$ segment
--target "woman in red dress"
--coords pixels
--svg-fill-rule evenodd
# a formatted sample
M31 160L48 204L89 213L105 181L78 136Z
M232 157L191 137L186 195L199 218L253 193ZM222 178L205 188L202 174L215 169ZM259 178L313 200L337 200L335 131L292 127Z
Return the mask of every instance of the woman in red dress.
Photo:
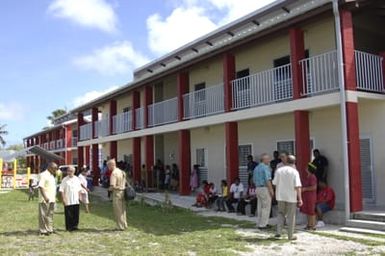
M309 163L306 171L302 178L302 196L303 204L301 208L300 209L301 212L307 215L307 225L305 229L308 230L315 230L316 220L316 214L315 209L317 197L317 179L314 173L316 169L316 167L311 163Z

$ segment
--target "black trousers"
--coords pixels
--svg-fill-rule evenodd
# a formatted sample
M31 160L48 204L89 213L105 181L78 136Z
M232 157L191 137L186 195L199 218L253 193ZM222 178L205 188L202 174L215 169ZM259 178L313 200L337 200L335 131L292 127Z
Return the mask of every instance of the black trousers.
M71 231L75 230L78 228L79 218L79 204L75 205L69 205L64 207L65 218L65 222L66 230Z
M238 212L245 214L245 208L247 204L250 204L251 206L251 214L254 215L256 214L257 202L257 198L253 198L248 202L246 202L245 199L241 199L241 200L238 205Z

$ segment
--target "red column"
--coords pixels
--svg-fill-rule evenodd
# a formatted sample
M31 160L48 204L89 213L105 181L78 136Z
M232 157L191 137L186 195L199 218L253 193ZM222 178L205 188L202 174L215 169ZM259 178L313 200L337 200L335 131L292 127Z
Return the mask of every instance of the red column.
M238 126L237 122L229 122L225 123L225 129L226 151L226 160L227 174L227 178L228 184L231 184L234 180L235 178L239 176L239 165L238 144Z
M184 119L184 108L183 95L187 93L189 90L189 76L188 72L181 72L177 74L177 88L178 108L178 121L183 121Z
M150 127L148 126L149 122L149 117L148 106L152 104L153 102L153 91L151 86L146 86L145 89L144 106L145 106L144 117L144 127L146 128Z
M135 137L137 138L133 138L133 179L138 182L140 181L141 173L141 138L139 137Z
M93 184L94 186L98 186L99 175L100 175L98 167L99 161L99 151L98 144L92 144L91 151L92 149L92 164L93 180Z
M361 211L363 207L362 196L362 178L361 180L360 158L359 123L358 108L358 102L346 102L347 125L348 147L349 168L350 202L351 212ZM349 10L341 10L340 14L341 18L341 25L343 58L344 66L345 90L351 90L355 91L357 87L354 51L355 47L354 45L353 22L352 15Z
M302 29L298 28L293 28L289 30L290 43L292 72L293 88L293 99L299 99L303 93L303 89L302 70L299 61L305 58L304 34Z
M113 115L114 117L117 113L117 104L116 100L111 100L110 102L109 119L110 117L109 123L110 121L110 135L114 134L113 133ZM110 144L110 157L117 160L117 141L111 141Z
M84 165L89 166L91 165L90 158L90 148L92 148L88 145L84 147L85 152L84 156L85 155Z
M81 168L84 164L84 148L82 146L78 146L78 151L77 149L78 155L78 168ZM80 129L81 126L84 125L84 120L83 113L78 113L78 123L77 121L78 129L78 138L80 139L81 132Z
M135 110L140 107L140 93L138 91L134 91L132 97L132 118L133 130L137 130L136 117L136 112Z
M65 154L66 164L72 164L72 150L71 152L72 144L72 127L71 125L67 125L65 129L65 142L64 140Z
M382 58L383 72L383 78L384 90L385 88L385 51L379 53L379 54L383 59Z
M188 195L191 193L190 182L191 160L190 138L190 131L188 130L181 130L178 132L179 140L179 148L178 146L179 152L179 158L180 176L179 187L180 191L180 195Z
M153 178L152 168L154 165L154 136L152 135L148 135L144 137L145 141L145 147L146 161L145 163L147 171L147 183L150 188L152 185L152 176Z
M235 57L234 55L230 53L226 53L224 56L223 63L223 71L224 91L224 104L225 112L228 112L232 110L233 104L232 86L231 81L235 79Z
M96 108L92 108L92 115L91 113L92 121L92 138L97 138L96 129L96 123L98 120L98 109Z

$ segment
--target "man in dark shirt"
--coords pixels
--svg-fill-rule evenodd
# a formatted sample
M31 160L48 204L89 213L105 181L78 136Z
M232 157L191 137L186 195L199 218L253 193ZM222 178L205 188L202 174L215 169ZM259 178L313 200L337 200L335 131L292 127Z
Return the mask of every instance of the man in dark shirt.
M320 154L320 152L318 149L314 149L313 151L314 159L311 163L317 167L315 174L319 183L319 181L327 182L327 172L328 162L327 158Z
M273 158L270 162L270 166L272 171L272 179L274 178L274 174L276 169L277 169L277 165L281 162L281 159L279 157L279 153L278 151L274 151L273 154Z
M259 164L253 160L253 156L252 155L248 155L247 158L248 162L247 164L248 180L248 185L250 185L252 181L253 174L255 167Z

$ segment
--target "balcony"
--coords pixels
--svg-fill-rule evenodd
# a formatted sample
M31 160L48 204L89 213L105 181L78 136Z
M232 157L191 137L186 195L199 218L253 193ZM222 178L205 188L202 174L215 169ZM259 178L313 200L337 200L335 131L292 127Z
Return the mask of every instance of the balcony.
M233 104L233 109L236 110L274 103L277 102L286 101L292 99L293 93L292 83L291 64L287 64L282 66L264 71L245 77L233 80L232 82Z
M92 138L92 123L90 123L80 126L80 141L89 140Z
M385 92L384 85L384 76L383 57L377 55L355 50L356 77L357 83L357 88L364 91L384 93Z
M113 116L113 134L119 134L131 131L133 130L132 123L132 111L128 111L130 112L124 112Z
M64 147L64 139L60 139L56 140L56 149L63 149Z
M49 150L55 150L56 148L56 141L53 141L49 142Z
M77 147L78 137L74 136L73 138L72 136L72 140L71 143L72 147Z
M144 128L144 111L145 109L146 108L143 107L135 109L136 117L135 116L136 121L136 125L135 127L136 129L140 129Z
M95 128L95 133L97 138L105 137L109 135L110 135L110 124L108 116L100 120L94 122Z
M224 93L223 84L218 84L220 85L212 86L207 88L192 92L183 95L184 109L184 119L192 119L211 115L224 112Z
M171 99L160 102L155 103L148 106L148 126L151 127L162 125L175 122L178 120L178 102L177 97Z

